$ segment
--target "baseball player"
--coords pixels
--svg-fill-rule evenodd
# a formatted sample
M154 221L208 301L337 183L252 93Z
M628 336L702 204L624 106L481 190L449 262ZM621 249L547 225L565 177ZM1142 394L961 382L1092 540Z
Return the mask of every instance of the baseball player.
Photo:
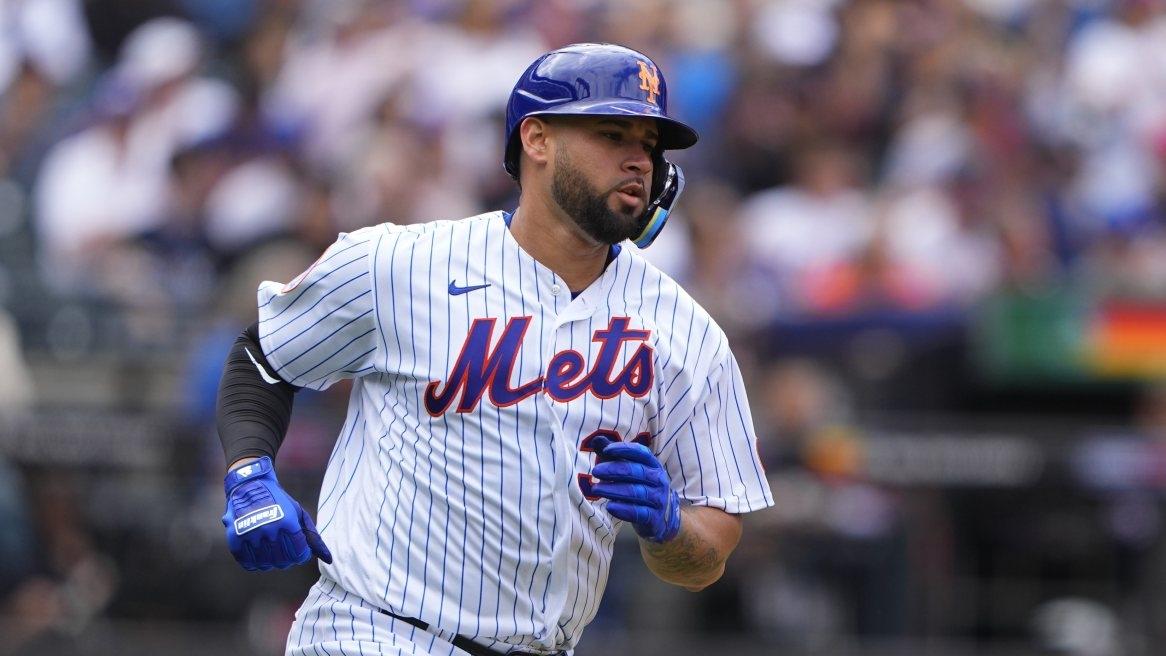
M635 50L608 44L579 44L542 55L521 75L508 101L504 167L521 185L517 210L404 227L386 223L342 235L311 268L285 285L265 281L258 290L259 321L244 331L230 353L219 393L219 430L229 465L224 523L231 552L248 571L284 568L319 558L321 576L298 611L287 642L286 654L570 654L601 602L617 532L628 523L638 536L643 560L660 579L696 591L718 579L741 534L740 514L772 505L737 364L720 327L678 285L623 242L647 247L658 234L683 187L683 174L662 155L697 142L693 129L668 115L666 81L652 60ZM322 389L346 377L354 380L346 420L329 461L320 494L317 524L280 486L272 462L286 429L297 388Z

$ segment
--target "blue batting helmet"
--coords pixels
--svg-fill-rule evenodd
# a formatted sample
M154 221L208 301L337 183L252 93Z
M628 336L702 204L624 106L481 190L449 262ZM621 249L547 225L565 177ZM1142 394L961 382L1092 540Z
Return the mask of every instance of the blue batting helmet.
M643 248L650 244L664 224L670 209L683 188L683 175L679 168L662 157L663 150L688 148L697 142L699 136L692 127L667 115L667 87L664 77L652 60L640 52L619 45L587 43L570 45L543 55L534 61L520 77L511 93L507 106L504 165L506 171L517 180L520 148L519 126L526 117L549 115L575 115L643 117L656 119L659 136L655 161L652 200L644 217L645 231L634 242Z

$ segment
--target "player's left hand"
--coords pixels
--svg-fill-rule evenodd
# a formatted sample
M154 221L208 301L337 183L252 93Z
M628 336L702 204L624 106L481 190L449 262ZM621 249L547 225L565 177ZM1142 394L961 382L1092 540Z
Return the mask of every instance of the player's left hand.
M656 456L647 447L636 443L604 441L607 443L595 446L600 457L591 474L600 481L592 486L593 493L609 500L607 507L609 514L630 523L641 537L652 542L663 543L678 535L681 523L679 497L671 487L669 476Z

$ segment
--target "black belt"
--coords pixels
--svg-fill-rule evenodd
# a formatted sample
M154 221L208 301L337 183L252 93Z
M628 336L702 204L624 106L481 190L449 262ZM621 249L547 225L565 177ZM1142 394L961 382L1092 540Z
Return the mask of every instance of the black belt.
M451 642L456 647L474 656L544 656L533 652L507 651L494 650L478 644L464 636L455 635ZM400 615L378 608L379 612L386 615L405 622L423 631L429 631L430 625L425 621L415 618ZM550 656L565 656L566 652L558 652Z

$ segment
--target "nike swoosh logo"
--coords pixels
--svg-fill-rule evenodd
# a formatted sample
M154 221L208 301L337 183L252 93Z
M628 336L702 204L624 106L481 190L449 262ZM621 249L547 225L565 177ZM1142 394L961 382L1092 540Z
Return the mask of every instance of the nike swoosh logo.
M450 281L448 290L450 295L459 295L485 288L491 286L490 283L463 287L458 286L455 281Z
M245 351L265 382L273 385L280 384L281 380L270 375L257 361L249 350L249 349L245 347Z

